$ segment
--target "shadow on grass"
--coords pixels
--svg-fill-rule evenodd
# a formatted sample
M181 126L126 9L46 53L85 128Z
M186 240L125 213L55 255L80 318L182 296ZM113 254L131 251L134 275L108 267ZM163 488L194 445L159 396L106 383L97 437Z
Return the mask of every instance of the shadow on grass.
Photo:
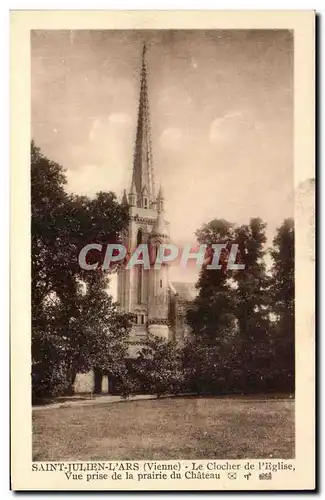
M44 406L52 404L69 402L74 401L80 401L89 400L93 399L88 396L84 395L79 395L81 396L62 396L53 398L35 399L33 402L33 406Z
M292 394L277 393L251 394L238 393L220 394L213 395L211 394L193 394L166 394L159 397L155 395L134 395L114 401L108 401L107 404L115 404L128 403L138 401L157 401L168 400L201 399L199 398L209 399L247 401L248 400L264 402L283 400L294 401L296 395ZM33 402L33 406L45 406L53 404L64 404L64 407L70 406L69 403L79 402L83 401L94 402L94 405L99 400L109 396L108 394L97 394L91 397L88 393L83 395L73 396L65 396L49 399L44 399ZM106 404L105 400L100 404Z

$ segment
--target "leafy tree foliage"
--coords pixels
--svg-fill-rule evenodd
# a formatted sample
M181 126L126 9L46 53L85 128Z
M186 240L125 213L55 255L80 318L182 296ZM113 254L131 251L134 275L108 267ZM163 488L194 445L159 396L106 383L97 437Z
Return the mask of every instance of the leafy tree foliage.
M295 293L294 284L294 223L292 219L286 219L278 230L273 242L273 247L270 252L273 261L272 272L272 278L271 295L273 303L273 311L276 315L278 320L289 325L293 325L294 317L294 297Z
M258 341L262 330L268 323L268 312L267 308L268 300L267 292L268 288L268 278L266 274L266 269L265 258L266 252L265 245L267 240L265 234L266 224L261 221L261 219L256 218L251 220L249 225L242 225L236 231L236 238L241 256L241 260L245 267L243 270L236 271L234 278L237 284L236 293L236 313L242 338L247 340L252 339Z
M206 266L202 268L197 285L199 292L198 296L195 301L193 309L189 309L187 319L193 330L196 334L207 343L223 342L226 335L232 335L235 321L234 310L234 295L230 280L232 275L232 271L228 272L224 266L220 270L216 269L208 269ZM209 249L213 243L228 244L234 239L234 226L225 220L213 220L197 231L196 235L199 243L208 245ZM220 260L227 264L225 254L221 254Z
M151 335L147 339L137 358L135 365L135 374L140 392L155 394L160 397L164 394L176 394L182 392L184 385L184 374L182 362L182 356L181 349L178 348L175 342L165 340L156 336Z
M88 243L103 243L103 251L99 258L101 264L107 243L118 241L128 221L127 210L117 202L114 193L99 193L93 200L83 196L68 195L65 190L66 178L63 167L45 157L33 142L31 148L31 194L32 216L31 224L32 244L32 350L34 395L39 396L53 394L71 389L77 372L83 372L95 367L119 373L125 369L123 364L126 350L126 341L131 324L129 316L119 314L108 293L109 273L104 273L100 266L97 271L86 271L80 268L78 261L79 252ZM98 254L89 256L90 262L98 258Z
M190 390L215 394L223 392L263 392L272 390L293 390L287 371L292 372L289 350L283 351L283 339L279 333L278 325L272 320L272 312L276 311L279 318L282 313L282 323L288 325L293 318L287 311L292 311L293 289L293 241L288 234L288 222L278 233L274 241L274 248L271 253L275 261L272 278L267 274L265 261L266 251L266 226L261 219L253 218L248 225L237 226L224 220L214 220L203 226L197 233L198 241L210 246L214 243L236 243L238 247L238 263L244 264L246 268L235 270L227 269L229 250L221 258L221 270L202 269L197 286L199 293L187 315L193 334L191 340L185 348L185 367L188 378ZM282 349L282 362L279 356Z
M295 308L294 253L294 223L292 219L286 219L277 231L276 235L273 241L273 247L270 252L273 261L271 282L270 287L270 294L272 306L271 310L276 320L275 322L276 348L275 356L278 369L278 377L293 390L294 386L295 354Z

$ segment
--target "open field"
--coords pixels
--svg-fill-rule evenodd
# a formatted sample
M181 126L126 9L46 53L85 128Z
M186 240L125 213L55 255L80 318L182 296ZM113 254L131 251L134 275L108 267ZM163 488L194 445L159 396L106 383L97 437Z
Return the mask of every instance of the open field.
M294 401L273 399L267 400L216 398L169 398L160 400L146 400L46 409L33 411L33 459L40 461L96 460L213 459L273 458L294 458Z

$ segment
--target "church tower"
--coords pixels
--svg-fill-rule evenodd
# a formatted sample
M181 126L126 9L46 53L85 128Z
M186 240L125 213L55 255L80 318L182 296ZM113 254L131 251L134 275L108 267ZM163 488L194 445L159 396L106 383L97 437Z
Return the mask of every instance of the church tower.
M154 269L152 261L153 256L161 244L168 241L168 224L164 219L164 195L161 187L156 198L152 155L147 78L146 51L145 45L142 54L141 83L132 179L127 193L123 194L123 203L128 203L130 220L125 243L128 251L132 254L139 244L147 244L151 257L151 264L150 269L145 269L143 265L134 266L130 269L124 268L119 271L117 297L121 311L132 313L134 317L134 324L130 339L130 356L135 353L149 333L168 339L169 335L168 318L168 266L163 264L160 269Z

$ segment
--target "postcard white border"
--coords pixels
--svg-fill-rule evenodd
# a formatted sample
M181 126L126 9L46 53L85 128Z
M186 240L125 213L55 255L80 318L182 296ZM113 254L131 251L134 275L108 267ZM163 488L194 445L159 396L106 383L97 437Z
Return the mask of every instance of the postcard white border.
M12 485L15 490L32 490L107 489L107 484L88 485L68 482L55 473L36 473L31 471L31 447L30 348L31 344L30 289L30 158L30 29L289 29L294 31L294 137L295 185L298 191L295 217L296 227L296 454L294 476L280 475L270 485L259 482L237 482L231 489L310 489L314 488L315 458L315 350L314 327L314 299L315 295L313 249L305 238L309 223L304 216L301 199L314 199L313 187L308 188L310 179L315 178L314 128L315 124L314 107L314 38L315 12L307 11L12 11L11 16L11 237L11 380ZM218 482L214 484L210 481L184 481L173 482L169 481L141 484L140 490L229 489L229 485ZM129 483L123 485L119 484L117 489L131 489Z

